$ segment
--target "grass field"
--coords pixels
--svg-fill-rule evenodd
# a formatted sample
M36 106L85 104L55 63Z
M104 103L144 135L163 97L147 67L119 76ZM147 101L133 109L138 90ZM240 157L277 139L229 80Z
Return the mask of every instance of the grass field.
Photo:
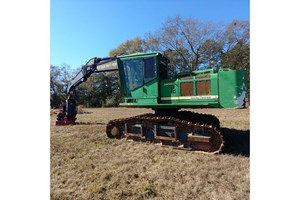
M213 114L217 116L220 120L225 143L222 153L215 155L208 155L198 152L178 150L145 143L128 141L124 139L119 140L106 138L105 128L108 121L112 119L128 117L153 111L149 109L105 108L89 109L85 108L85 114L77 114L77 125L55 126L56 114L51 115L51 199L181 199L249 199L250 193L250 138L249 109L238 110L224 109L195 109L191 111Z

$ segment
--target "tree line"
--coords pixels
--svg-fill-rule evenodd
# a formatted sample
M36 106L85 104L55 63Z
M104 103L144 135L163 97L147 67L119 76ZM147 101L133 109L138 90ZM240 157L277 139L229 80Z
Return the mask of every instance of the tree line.
M170 59L169 70L171 74L175 74L179 72L203 69L217 69L221 68L240 69L245 69L249 77L248 84L248 88L250 88L250 26L249 21L235 20L229 23L203 21L193 18L182 19L179 15L171 18L166 19L159 29L153 32L147 33L143 38L139 36L133 39L127 40L114 49L109 52L109 56L113 56L124 55L139 52L149 52L158 51L163 53ZM85 82L79 86L76 90L78 104L84 105L88 107L117 106L122 99L120 89L118 73L101 73L94 74ZM68 65L56 66L50 65L50 87L51 107L58 107L61 101L65 98L66 84L81 69L72 70Z

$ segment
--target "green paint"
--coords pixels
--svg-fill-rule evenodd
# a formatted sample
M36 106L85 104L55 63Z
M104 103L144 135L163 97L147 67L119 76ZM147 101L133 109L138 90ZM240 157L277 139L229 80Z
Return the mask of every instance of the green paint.
M184 73L178 74L174 79L167 79L164 69L167 67L168 60L161 53L137 53L139 54L134 54L118 57L118 64L122 89L125 101L121 106L134 107L157 108L204 108L208 107L217 108L234 108L241 107L245 98L246 101L247 95L246 80L247 80L245 71L241 70L237 70L223 69L218 71L218 72L212 69L204 70L199 70L188 73ZM184 84L188 85L189 91L181 91L180 84ZM197 88L197 84L202 88ZM186 94L182 96L181 94Z
M220 98L219 100L221 109L222 108L240 108L244 106L244 100L247 101L247 93L246 80L247 82L246 72L242 70L231 70L227 69L223 71L219 71L219 86Z

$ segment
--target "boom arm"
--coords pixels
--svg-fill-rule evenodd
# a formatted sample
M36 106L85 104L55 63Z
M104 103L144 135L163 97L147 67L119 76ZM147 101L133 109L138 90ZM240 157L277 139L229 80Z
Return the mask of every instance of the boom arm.
M60 112L58 113L57 118L56 125L61 125L74 124L76 119L77 112L75 95L73 91L78 86L85 81L86 81L89 76L94 73L104 72L111 71L118 71L117 58L115 57L99 58L95 57L91 59L85 64L82 67L78 74L68 83L67 92L68 99L60 106L62 107Z
M89 76L94 73L104 72L111 71L118 71L117 58L115 57L100 58L94 57L87 62L86 65L82 66L81 70L68 84L67 93L68 95L79 85L83 82L86 81Z

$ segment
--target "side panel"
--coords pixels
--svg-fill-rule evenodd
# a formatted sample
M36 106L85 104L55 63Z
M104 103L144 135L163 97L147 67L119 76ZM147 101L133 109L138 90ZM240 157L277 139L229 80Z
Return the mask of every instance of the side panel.
M219 96L220 107L223 108L243 108L248 107L247 84L247 77L245 71L241 70L225 70L223 71L219 71Z
M125 103L129 103L128 105L134 106L155 105L153 106L157 105L157 97L158 89L157 79L155 79L147 83L141 87L137 88L134 90L130 92L130 97L126 97L125 99Z
M179 108L183 107L188 108L188 107L192 108L217 107L219 106L218 101L218 74L211 71L207 71L207 74L198 74L185 76L174 80L165 80L161 81L161 106L165 105L167 107L168 103L170 107L175 107Z
M179 83L178 79L172 79L168 80L163 80L160 82L161 98L160 96L161 103L167 103L169 104L178 102L179 90Z

